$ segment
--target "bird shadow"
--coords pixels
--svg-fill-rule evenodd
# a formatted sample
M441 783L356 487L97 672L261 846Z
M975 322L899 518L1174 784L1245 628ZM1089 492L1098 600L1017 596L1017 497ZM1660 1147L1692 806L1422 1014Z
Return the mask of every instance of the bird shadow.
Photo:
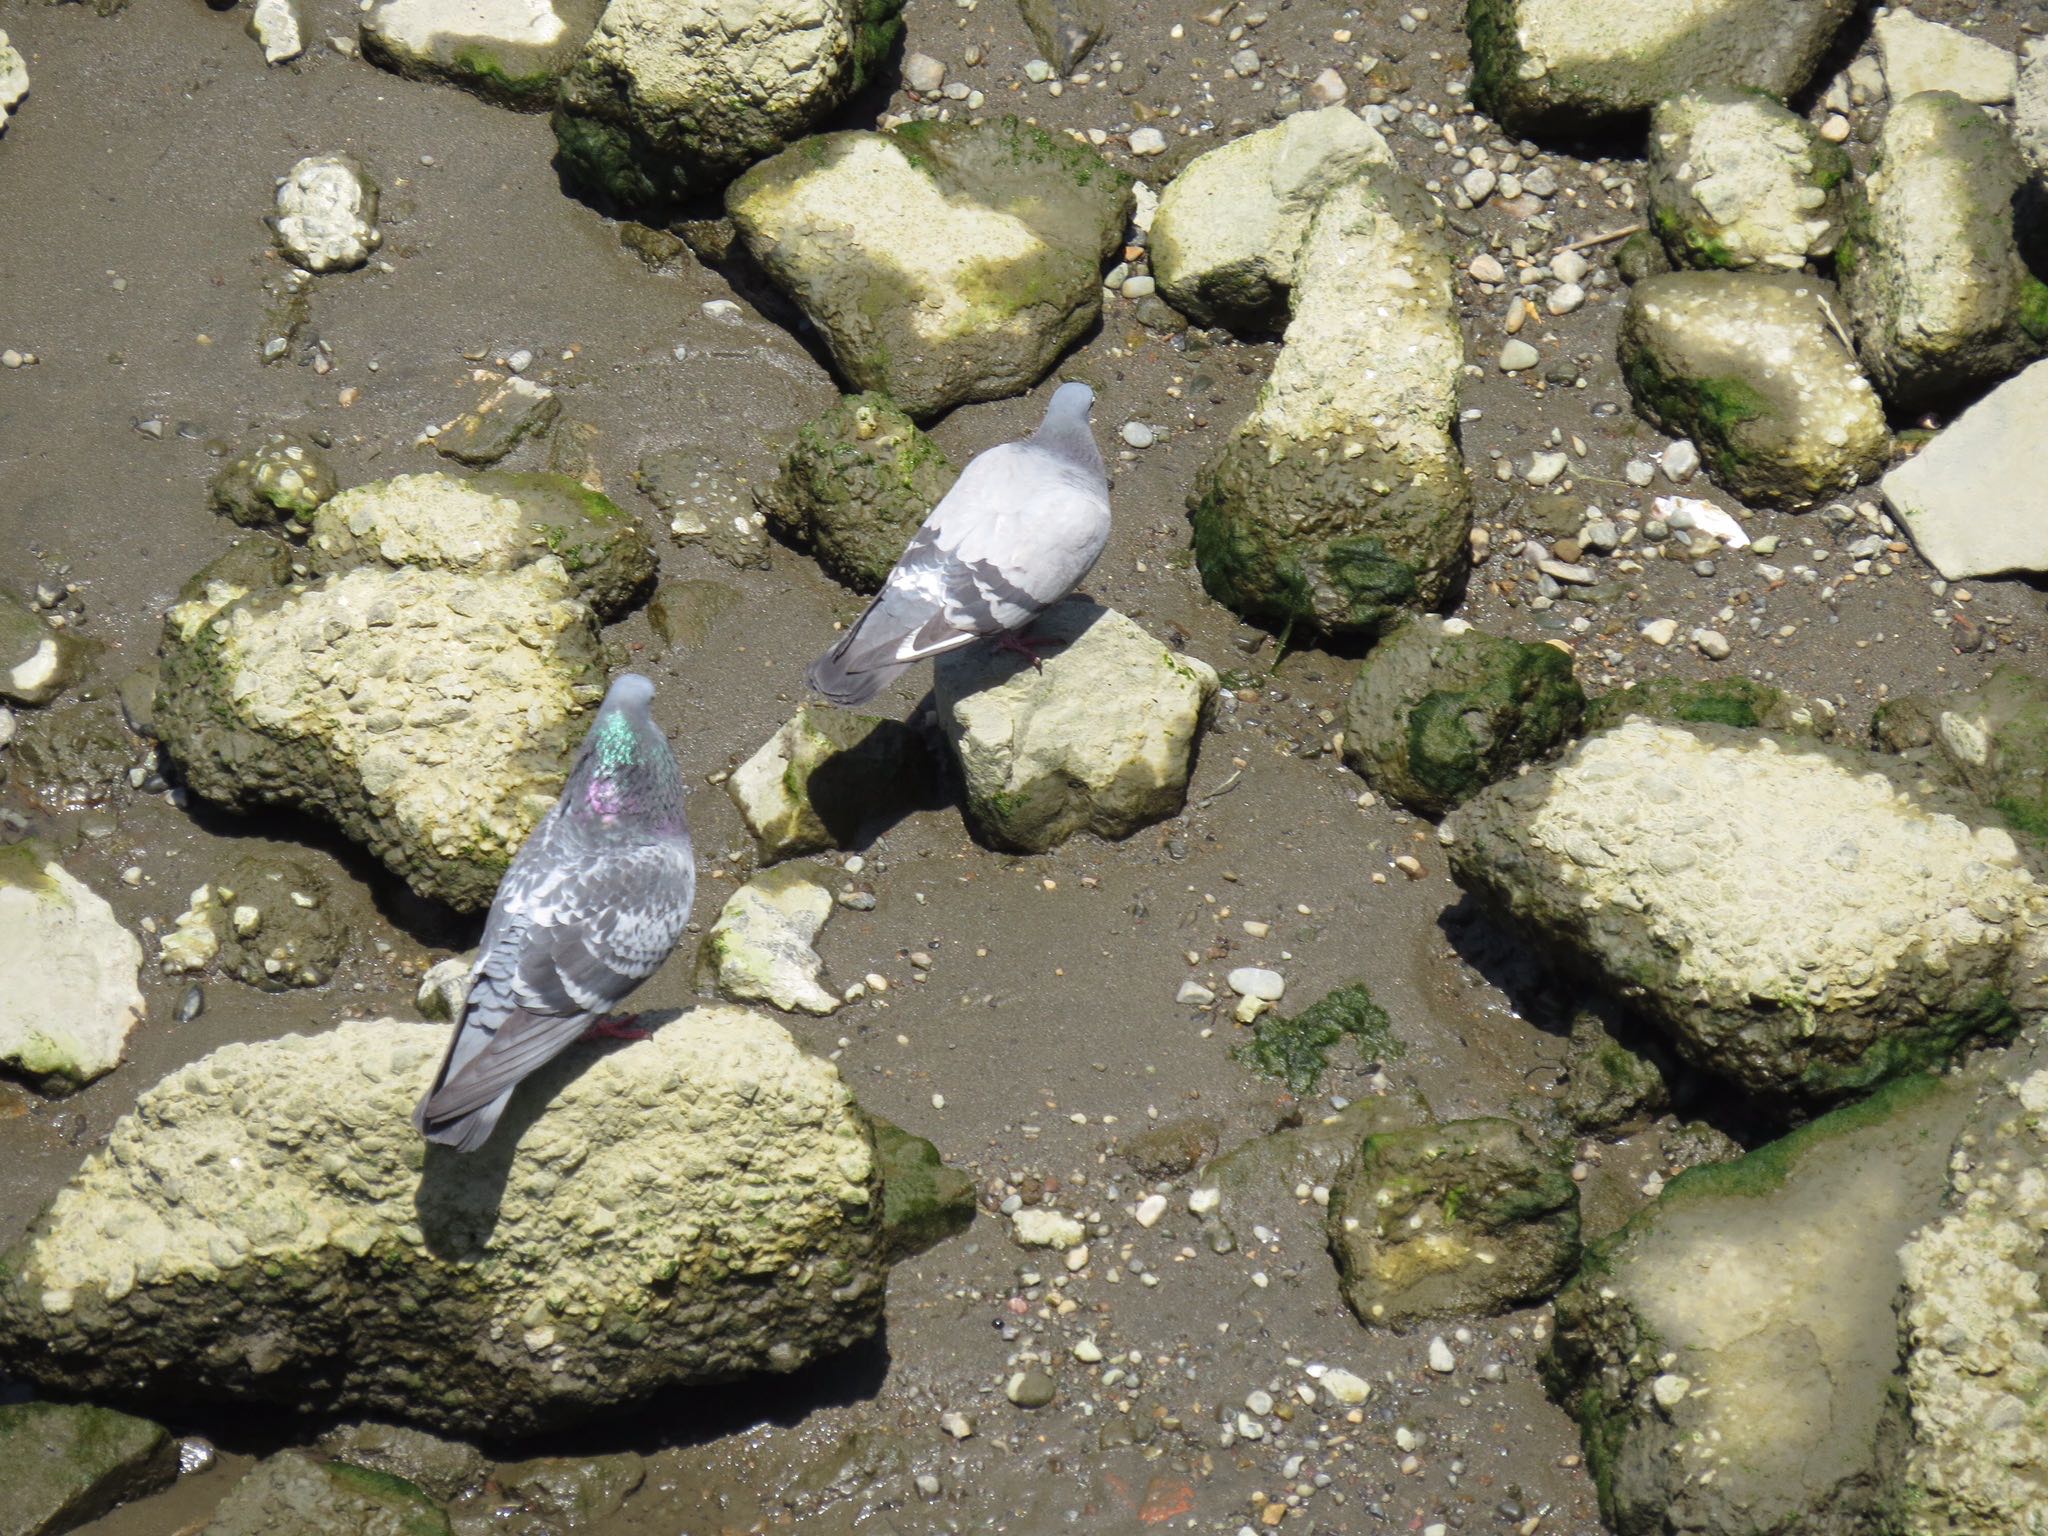
M429 1252L444 1262L473 1263L488 1258L511 1168L525 1133L548 1109L559 1092L611 1051L633 1043L623 1039L578 1043L517 1084L496 1128L482 1147L466 1153L438 1143L427 1143L420 1180L414 1191L415 1216ZM681 1016L681 1010L667 1009L641 1015L641 1027L652 1030Z

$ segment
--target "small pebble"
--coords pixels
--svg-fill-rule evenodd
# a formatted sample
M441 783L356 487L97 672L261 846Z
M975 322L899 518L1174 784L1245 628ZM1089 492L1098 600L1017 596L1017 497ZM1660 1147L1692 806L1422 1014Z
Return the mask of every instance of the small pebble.
M1431 1370L1441 1374L1449 1374L1456 1369L1456 1359L1450 1347L1440 1335L1431 1338L1428 1348L1428 1365Z
M1154 1226L1162 1218L1167 1206L1166 1197L1155 1192L1141 1200L1135 1210L1135 1218L1140 1226L1148 1229Z
M1132 421L1125 424L1121 429L1120 436L1127 445L1135 449L1146 449L1153 445L1156 439L1153 428L1142 422Z
M1009 1401L1017 1406L1028 1409L1044 1407L1053 1401L1056 1391L1056 1383L1046 1372L1034 1368L1013 1373L1006 1382L1004 1392Z
M1559 251L1548 264L1551 275L1561 283L1578 285L1586 275L1591 265L1579 251Z
M1535 347L1526 341L1511 339L1506 343L1501 352L1498 365L1501 371L1509 373L1521 372L1536 366L1541 358Z
M1661 466L1666 476L1676 483L1683 483L1690 480L1700 467L1700 456L1696 447L1690 441L1681 439L1670 444L1661 456Z
M1231 989L1240 996L1268 1002L1277 1002L1284 996L1285 980L1279 973L1269 969L1248 966L1234 969L1228 974L1227 981Z
M1546 301L1546 306L1550 314L1560 316L1572 313L1584 305L1586 297L1584 289L1576 283L1565 283L1552 290Z
M1493 284L1504 282L1507 274L1502 264L1490 254L1483 253L1473 258L1467 269L1469 275L1476 281Z
M1650 643L1659 647L1668 646L1676 636L1678 627L1677 622L1669 617L1649 621L1642 626L1640 633Z
M1155 156L1163 153L1167 147L1166 137L1160 129L1149 125L1133 130L1128 137L1129 148L1135 156Z
M903 62L903 80L909 90L920 95L927 95L939 91L945 82L946 68L944 62L919 51L908 56Z
M1206 1007L1215 1002L1216 996L1213 990L1192 979L1183 982L1176 996L1176 1003Z
M1730 655L1730 644L1724 635L1712 629L1701 628L1693 631L1691 637L1693 643L1701 653L1710 659L1718 660L1725 659Z

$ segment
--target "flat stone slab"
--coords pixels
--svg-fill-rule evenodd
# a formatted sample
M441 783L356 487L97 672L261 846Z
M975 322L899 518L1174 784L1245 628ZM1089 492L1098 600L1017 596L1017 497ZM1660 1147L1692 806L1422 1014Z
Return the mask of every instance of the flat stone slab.
M2043 360L2004 383L1967 410L1919 454L1883 477L1882 488L1889 506L1924 557L1947 579L2048 571L2048 476L2042 475L2040 459L2048 439L2048 362Z

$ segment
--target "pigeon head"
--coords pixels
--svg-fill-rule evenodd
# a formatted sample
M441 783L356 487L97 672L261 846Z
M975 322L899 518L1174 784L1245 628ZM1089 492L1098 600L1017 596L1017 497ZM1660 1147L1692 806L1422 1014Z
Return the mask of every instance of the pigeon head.
M683 787L680 772L666 739L648 713L655 687L645 676L625 672L611 684L571 776L567 797L571 811L578 816L609 821L623 818L661 828L681 824Z
M1055 391L1048 407L1048 421L1056 418L1085 421L1095 399L1095 393L1088 384L1075 380L1071 380L1061 384Z
M1054 392L1041 425L1031 438L1032 444L1099 477L1102 473L1100 456L1092 435L1089 415L1095 396L1093 389L1085 383L1070 380L1061 384Z

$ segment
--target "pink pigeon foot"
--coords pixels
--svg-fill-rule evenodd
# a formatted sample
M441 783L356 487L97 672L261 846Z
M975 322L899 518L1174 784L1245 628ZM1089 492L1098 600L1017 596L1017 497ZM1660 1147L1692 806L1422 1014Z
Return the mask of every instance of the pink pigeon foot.
M580 1038L584 1042L608 1040L641 1040L651 1038L654 1031L637 1025L640 1013L626 1014L605 1014L596 1019Z
M1035 670L1042 671L1043 665L1042 655L1038 647L1048 651L1060 648L1065 642L1054 638L1036 638L1005 632L996 639L996 645L999 650L1021 655L1030 661Z

